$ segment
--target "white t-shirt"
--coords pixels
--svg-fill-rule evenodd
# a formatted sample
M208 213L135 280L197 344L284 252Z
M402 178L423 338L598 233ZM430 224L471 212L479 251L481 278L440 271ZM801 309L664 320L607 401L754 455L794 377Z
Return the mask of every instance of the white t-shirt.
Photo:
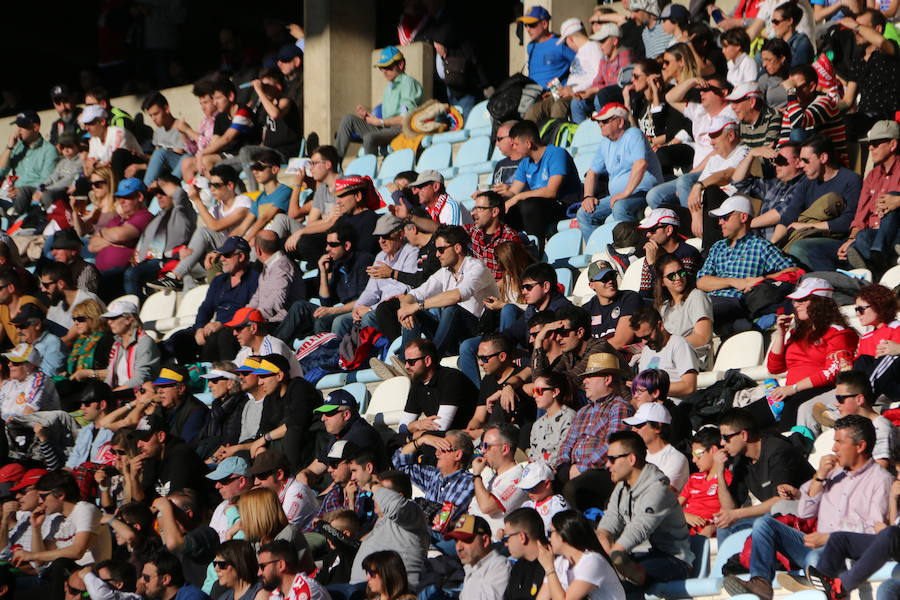
M319 504L316 493L306 485L292 477L289 481L288 485L279 492L279 497L284 511L290 523L302 529L306 528L319 509Z
M31 511L25 511L21 510L16 512L16 522L8 531L8 543L6 547L0 550L0 560L9 560L12 555L10 548L14 545L19 545L26 551L31 551L32 545L32 533L30 521ZM52 539L63 519L63 515L57 513L46 517L41 527L42 539L46 541Z
M102 310L105 310L105 305L95 294L85 290L78 289L73 302L66 310L62 301L50 307L46 316L47 320L51 321L68 330L75 324L71 313L74 307L85 300L90 299L94 300L100 303Z
M85 501L79 501L68 516L62 522L55 535L55 542L58 549L65 548L72 545L77 534L86 531L95 534L88 548L82 557L76 563L83 566L108 559L111 555L111 537L109 528L100 523L101 514L97 507Z
M563 495L555 494L544 500L537 503L529 499L521 506L524 508L532 508L536 510L544 522L545 526L545 530L549 532L552 524L552 517L559 512L570 509Z
M301 377L303 373L296 356L295 352L280 339L272 335L266 335L263 339L257 352L254 352L250 347L242 346L239 350L234 360L234 364L238 365L242 365L245 359L252 355L257 355L264 356L270 354L280 354L288 361L290 368L290 378Z
M221 202L216 202L209 213L217 220L224 218L230 215L240 208L245 208L249 210L252 206L252 199L242 193L234 198L230 206L226 208ZM234 226L221 232L229 236L232 231L240 222Z
M588 41L578 50L574 59L570 66L569 75L567 83L574 91L578 92L586 90L590 87L598 73L602 55L602 51L598 42Z
M467 208L460 202L449 197L438 215L438 223L446 225L469 225L474 223L473 217Z
M693 167L697 167L706 157L712 151L712 147L709 137L705 132L710 131L712 122L715 117L710 116L701 104L692 102L687 104L684 112L684 116L692 121L692 132L694 152ZM728 117L737 122L739 120L730 105L726 105L716 116Z
M893 425L891 421L885 417L880 415L872 420L876 431L876 440L872 456L874 460L885 459L890 460L892 455L891 450L891 441Z
M501 474L494 474L489 481L485 482L486 488L503 508L501 514L496 517L488 516L482 512L474 494L467 513L483 517L490 525L493 539L499 539L496 534L503 525L503 517L510 512L522 506L528 499L527 493L516 486L521 477L524 468L523 464L518 464Z
M658 352L645 346L640 356L639 367L639 373L648 369L660 369L666 371L669 376L671 382L680 382L684 373L691 371L699 371L699 363L696 354L685 338L675 335L671 335L669 342Z
M670 484L678 494L689 479L689 465L686 457L671 445L667 444L663 449L656 453L647 453L646 460L657 467L669 478Z
M142 153L141 148L133 134L124 128L118 127L108 127L105 138L102 140L96 137L91 137L89 141L88 157L97 159L101 163L109 163L111 159L113 152L119 148L123 148L133 153Z
M717 172L737 167L749 151L749 147L740 143L726 158L716 154L711 155L700 175L700 181ZM731 184L720 186L723 191L730 195L736 193L736 188Z
M584 581L595 586L587 597L591 600L624 600L625 596L624 588L612 567L601 554L589 551L584 553L578 562L573 567L565 557L556 557L554 564L556 573L563 588L567 590L573 581Z
M210 520L209 525L212 529L216 531L221 541L226 541L226 535L229 528L228 520L226 512L228 508L233 504L230 501L224 500L218 504L213 513Z
M727 73L727 80L734 86L744 83L749 83L754 82L758 79L759 68L754 60L748 55L742 52L734 61L727 61L728 72Z

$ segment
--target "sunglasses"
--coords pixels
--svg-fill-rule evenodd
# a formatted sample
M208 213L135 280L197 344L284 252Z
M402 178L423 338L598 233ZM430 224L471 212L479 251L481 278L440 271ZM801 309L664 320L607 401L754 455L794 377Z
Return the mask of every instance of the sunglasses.
M529 292L536 286L540 285L542 284L536 282L534 283L525 283L521 284L521 289L525 290L525 291Z
M224 560L214 560L213 559L212 564L216 569L223 570L231 566L229 562Z
M207 380L209 384L217 383L225 380L225 378L217 377L215 378L211 378Z
M869 142L869 146L872 147L878 146L882 144L887 143L891 141L890 139L881 139L877 140L873 140Z
M811 160L808 158L800 157L799 159L801 163L806 164L810 164Z
M221 182L211 182L208 184L211 189L218 189L226 186L226 184Z
M838 403L839 404L843 404L846 399L854 397L860 395L855 393L853 394L836 394L835 397Z
M26 323L27 324L15 324L15 328L18 330L22 330L26 329L31 325Z
M525 27L530 29L533 28L537 27L540 23L541 22L536 22L534 23L529 23L525 24Z
M436 253L439 254L443 254L447 249L451 248L450 244L445 246L435 246Z
M91 180L90 184L92 188L96 188L95 189L103 187L109 184L104 180Z
M76 316L78 317L73 317L73 321L79 323L83 323L88 322L89 318L85 316Z
M786 166L790 163L788 159L782 155L776 155L771 161L773 165L780 166Z
M662 65L666 67L670 65L673 62L668 60L663 60L662 63Z
M274 470L273 470L253 475L255 480L262 481L263 481L269 478L274 474Z
M478 360L482 363L486 363L492 358L497 356L502 353L500 352L496 352L491 354L485 355L477 355Z
M343 245L341 242L337 242L327 241L326 243L327 247L333 248L337 248L342 246Z
M628 452L630 453L626 453L615 455L608 454L607 457L608 462L612 463L613 462L620 458L628 456L633 453Z
M855 305L854 310L857 315L862 315L867 309L871 308L871 305L859 305L861 306L856 306Z
M127 451L122 449L112 449L111 452L116 456L125 456L127 455Z
M781 23L786 21L786 19L781 19L771 18L771 22L773 25L777 25Z
M666 274L665 278L671 281L675 281L677 279L685 279L687 275L687 271L684 269L679 269L679 270Z
M141 574L141 578L145 583L149 583L151 580L152 576L148 574L144 573Z
M543 395L545 393L552 390L559 389L554 387L532 387L532 396L536 398Z
M404 361L407 366L411 366L415 365L418 361L422 360L426 357L422 356L419 356L421 357L408 357L404 359Z
M44 281L40 280L39 283L40 287L43 289L49 288L49 286L53 285L57 282L55 281Z
M249 166L252 171L262 171L268 169L269 169L273 166L259 162L255 162Z
M692 456L696 458L699 458L708 451L705 449L701 450L692 450Z
M557 335L563 337L570 335L576 329L572 328L561 327L551 332Z
M48 496L52 495L52 492L39 492L38 494L39 498L42 502L45 501Z
M734 437L740 434L742 432L740 431L732 433L728 434L726 434L722 433L721 436L722 440L727 443L728 442Z
M275 376L275 373L270 373L268 374L259 374L258 377L260 379L266 379Z

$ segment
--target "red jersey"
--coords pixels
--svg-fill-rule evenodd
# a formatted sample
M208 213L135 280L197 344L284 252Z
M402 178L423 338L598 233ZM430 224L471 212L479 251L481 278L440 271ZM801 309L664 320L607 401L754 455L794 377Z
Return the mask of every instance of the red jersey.
M887 324L883 324L875 329L862 335L860 338L856 358L865 355L874 357L876 353L876 349L881 340L886 339L900 343L900 321L896 320Z
M709 520L721 509L718 497L718 477L707 479L707 473L692 473L679 495L685 498L683 508L684 512L690 513ZM726 470L724 474L726 485L730 485L732 478L732 471ZM699 532L691 528L692 535Z

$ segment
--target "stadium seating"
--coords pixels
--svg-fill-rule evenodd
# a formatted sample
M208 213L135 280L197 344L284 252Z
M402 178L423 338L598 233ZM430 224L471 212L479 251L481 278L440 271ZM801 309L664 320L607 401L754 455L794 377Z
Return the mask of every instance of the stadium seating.
M384 381L376 388L363 415L370 423L387 426L399 424L409 388L410 380L406 377L395 377Z
M580 251L582 243L582 237L580 231L575 229L571 229L556 233L549 239L544 249L544 261L554 266L559 261L563 261L567 264L570 258L577 255Z
M424 150L416 163L415 170L420 173L426 170L436 170L440 171L449 167L451 162L452 154L452 150L449 143L435 144Z
M557 268L555 271L557 275L557 282L564 288L563 295L567 296L571 295L573 286L573 275L571 270L567 268Z
M698 389L704 389L724 378L726 372L730 369L742 369L759 366L763 362L765 355L765 346L762 334L757 331L746 331L735 335L727 339L718 350L712 370L700 373L698 377Z
M724 578L723 569L726 562L731 556L740 552L744 545L746 539L751 533L751 529L745 529L732 534L720 542L714 563L708 576L691 578L684 580L653 584L649 589L646 595L647 598L661 598L672 599L687 598L695 596L720 596ZM692 540L692 545L698 543Z
M470 199L471 194L477 190L478 186L478 175L474 173L466 173L457 176L447 182L446 187L447 193L453 198L464 203Z
M601 132L599 123L591 120L586 120L579 125L573 137L569 147L570 151L573 155L588 154L593 158L597 147L603 138Z
M488 173L493 170L493 164L487 159L491 149L489 136L478 136L467 141L460 146L455 157L453 167L444 170L445 176L453 176L457 174L475 174Z
M625 290L629 290L637 292L640 290L641 275L643 267L644 259L642 258L631 263L626 270L619 286L620 289Z
M897 265L888 270L880 279L880 284L892 289L900 285L900 265Z
M378 172L378 178L375 183L379 185L385 184L391 182L398 173L405 171L412 170L415 158L413 149L405 148L392 153L385 157Z
M344 169L344 173L348 175L353 175L368 176L374 179L377 168L377 156L370 154L365 154L355 159Z
M572 257L569 262L573 267L582 268L588 266L593 260L592 256L597 253L608 251L608 245L613 242L612 232L615 226L618 222L610 220L606 220L601 226L594 230L585 244L584 249L582 254Z

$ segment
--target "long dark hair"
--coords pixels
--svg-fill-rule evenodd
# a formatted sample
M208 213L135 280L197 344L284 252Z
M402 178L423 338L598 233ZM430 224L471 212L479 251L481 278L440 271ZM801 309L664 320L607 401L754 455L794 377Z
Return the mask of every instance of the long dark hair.
M390 600L394 600L410 593L406 569L399 554L391 549L372 553L365 557L362 562L363 569L368 573L378 574L382 582L384 596ZM371 599L376 596L370 595Z
M568 375L557 371L547 370L538 373L534 375L533 380L540 378L545 379L550 387L558 389L560 393L557 399L561 405L576 409L573 394L573 385L571 380Z
M246 540L233 539L224 542L218 547L217 554L219 555L234 568L240 580L252 584L257 580L258 570L258 566L256 554L251 543Z
M813 342L821 338L832 324L850 328L833 299L820 296L813 295L809 296L808 319L804 320L797 320L797 327L792 337L794 341L802 341Z
M657 259L653 267L654 275L654 308L661 313L663 304L674 301L668 289L664 286L663 279L664 270L667 265L673 263L678 264L681 269L685 268L680 258L670 253L666 253ZM686 298L696 286L692 275L689 272L685 279L685 288L683 292Z
M566 510L556 513L552 518L553 527L565 543L583 552L591 551L600 554L609 560L608 556L599 541L589 521L579 512L575 510Z

